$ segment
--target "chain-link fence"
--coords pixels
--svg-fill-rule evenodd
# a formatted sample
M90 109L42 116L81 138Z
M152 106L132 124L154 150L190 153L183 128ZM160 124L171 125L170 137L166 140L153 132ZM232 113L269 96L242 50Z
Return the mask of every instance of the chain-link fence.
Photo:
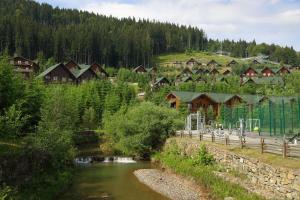
M277 98L274 100L266 100L257 104L250 105L242 104L238 106L230 107L223 105L221 107L219 120L222 124L224 128L229 129L240 129L241 126L243 126L246 132L250 132L265 136L293 136L300 133L300 98L287 99L283 98Z

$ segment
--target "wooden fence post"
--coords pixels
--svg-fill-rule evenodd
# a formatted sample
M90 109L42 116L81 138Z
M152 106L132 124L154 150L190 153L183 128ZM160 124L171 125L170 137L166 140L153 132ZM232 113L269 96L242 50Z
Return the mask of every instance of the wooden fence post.
M216 141L215 140L215 137L213 132L212 134L212 142Z
M203 139L203 137L202 132L199 132L199 138L201 142Z
M191 139L192 137L192 131L189 131L189 135Z
M245 138L242 138L242 136L240 141L241 143L241 148L243 149L244 148Z
M180 136L182 139L183 135L183 130L181 130L180 132Z
M286 140L284 140L283 145L283 158L286 158L287 156L287 144Z
M225 144L227 147L228 143L228 139L229 139L227 135L225 137Z
M264 151L264 147L265 143L264 142L264 138L261 138L261 152L263 155Z

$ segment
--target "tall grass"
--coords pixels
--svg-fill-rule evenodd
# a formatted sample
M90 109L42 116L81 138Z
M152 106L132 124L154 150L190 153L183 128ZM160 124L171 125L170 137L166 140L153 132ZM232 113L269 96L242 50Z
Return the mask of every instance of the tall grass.
M265 199L255 194L247 192L247 190L236 184L231 183L215 175L213 171L217 170L218 166L216 164L210 165L206 165L200 162L201 158L201 149L199 154L193 158L183 155L176 143L168 144L168 147L164 149L164 151L156 155L155 154L155 159L159 160L162 165L172 170L176 173L180 174L184 176L193 177L196 181L198 183L208 189L210 198L220 200L226 197L232 197L238 200L260 200Z

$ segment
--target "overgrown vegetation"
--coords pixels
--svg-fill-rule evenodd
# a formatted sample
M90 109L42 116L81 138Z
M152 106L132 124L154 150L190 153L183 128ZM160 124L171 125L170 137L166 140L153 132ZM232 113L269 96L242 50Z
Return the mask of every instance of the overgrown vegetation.
M104 122L107 142L112 144L113 149L121 154L130 155L147 158L154 152L160 149L168 137L174 134L177 129L183 126L181 117L178 112L161 106L157 106L151 103L146 103L146 102L139 105L127 108L129 110L122 109L113 115L107 117Z
M180 149L175 140L169 140L169 143L165 147L163 151L155 156L155 159L159 160L163 166L171 169L175 172L185 176L192 177L201 185L207 188L209 192L209 196L214 199L222 200L226 197L232 197L236 199L251 200L260 200L264 198L262 198L254 194L248 192L247 190L236 184L230 183L215 175L213 172L217 170L218 166L214 164L212 156L207 153L204 146L201 147L198 154L191 157L184 154L184 149Z

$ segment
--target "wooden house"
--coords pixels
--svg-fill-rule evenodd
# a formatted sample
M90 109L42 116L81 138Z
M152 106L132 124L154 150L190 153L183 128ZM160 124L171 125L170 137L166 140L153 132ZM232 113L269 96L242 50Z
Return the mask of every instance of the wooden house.
M254 69L251 67L249 67L249 68L245 70L245 71L242 75L247 77L251 77L258 76L258 72Z
M284 81L282 77L270 76L272 77L247 77L241 78L241 85L246 85L250 84L257 85L284 85Z
M170 105L170 107L174 108L179 109L182 104L186 105L189 111L195 113L201 108L205 113L210 106L214 110L215 117L219 116L221 112L221 106L223 105L227 107L233 107L238 105L242 103L248 105L250 109L250 107L256 104L262 103L269 98L272 101L276 101L274 99L263 96L257 95L240 95L232 94L210 93L204 93L190 92L176 91L172 91L166 98Z
M260 75L261 73L263 77L268 77L276 75L275 74L275 73L271 68L267 67L266 67L260 71Z
M262 63L257 60L255 58L252 62L252 64L256 65L260 65Z
M37 78L41 78L43 79L45 83L68 83L66 82L72 83L76 83L76 78L74 74L62 63L60 63L50 67L40 74Z
M177 76L177 78L188 77L193 75L193 71L188 68L184 68L181 73Z
M108 78L109 76L109 75L99 64L95 63L91 65L91 68L99 77L104 78Z
M39 69L39 65L38 63L20 56L16 56L10 59L10 64L14 66L14 71L19 73L23 75L25 78L29 78L31 76L35 73L37 73Z
M220 66L219 62L218 64L214 59L210 61L207 63L207 66L212 68L216 68Z
M212 68L214 69L210 70L209 74L214 76L220 74L220 73L216 68Z
M193 58L192 58L190 59L186 62L186 66L192 68L201 64Z
M291 72L287 67L283 66L279 68L276 72L276 74L281 75L290 74Z
M145 67L141 65L133 69L133 72L141 74L143 73L147 73L147 71Z
M233 60L226 64L228 65L225 66L230 67L231 67L238 64L238 62L237 61L233 59Z
M195 81L198 83L204 83L202 84L207 83L207 79L205 77L201 76L200 76L198 77L197 77Z
M71 60L66 63L65 64L65 65L68 69L72 71L73 70L80 70L80 67L79 66L75 61Z
M76 83L78 84L83 83L90 80L97 79L98 77L97 73L93 70L91 66L82 67L82 65L80 70L73 70L72 72L76 79Z
M162 77L155 79L155 83L154 81L153 87L157 88L162 87L168 85L170 85L171 84L169 80L168 79L164 77Z

